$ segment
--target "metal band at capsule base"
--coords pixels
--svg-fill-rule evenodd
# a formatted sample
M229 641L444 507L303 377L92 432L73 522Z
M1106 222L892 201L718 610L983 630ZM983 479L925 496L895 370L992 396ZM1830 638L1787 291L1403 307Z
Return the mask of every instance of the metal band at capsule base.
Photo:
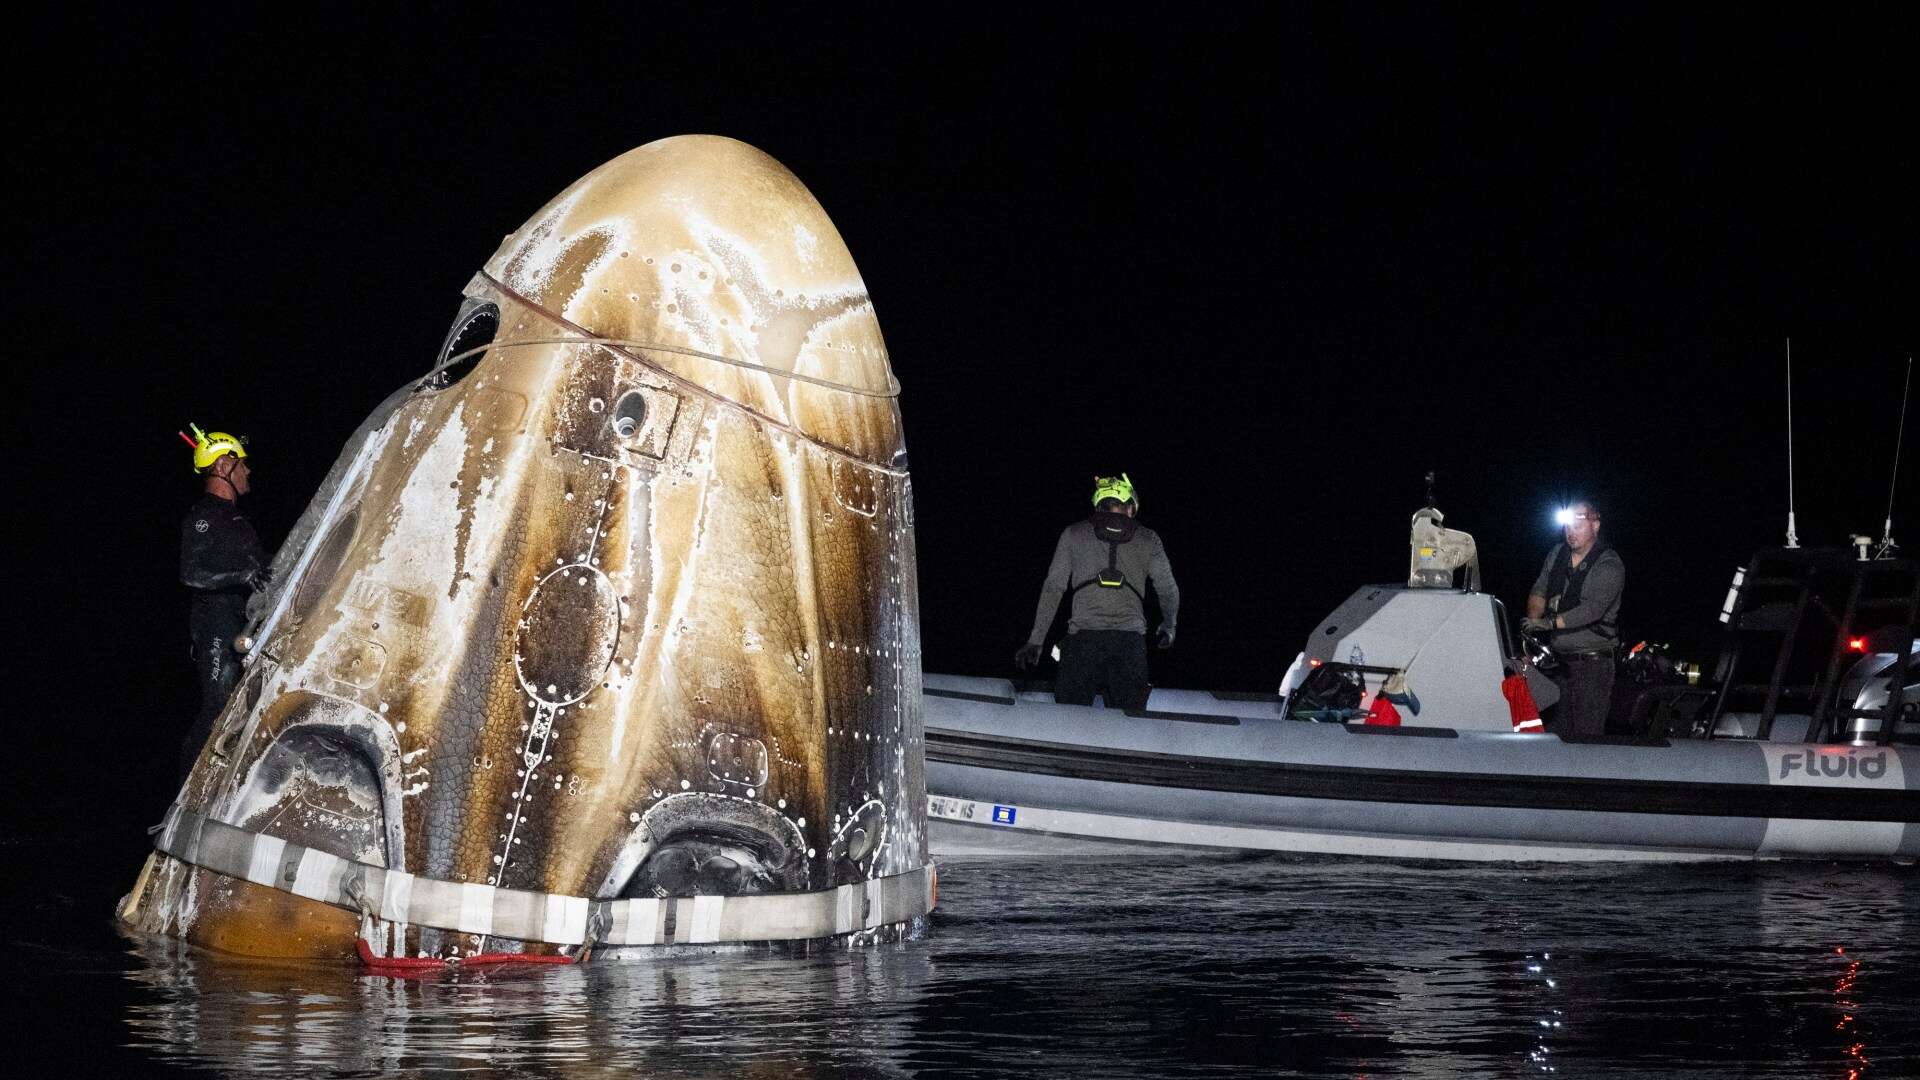
M904 873L813 892L725 896L602 900L440 880L367 864L218 821L176 805L156 837L155 849L181 862L386 921L435 929L557 945L657 945L800 940L831 937L907 921L933 910L935 869L931 863Z

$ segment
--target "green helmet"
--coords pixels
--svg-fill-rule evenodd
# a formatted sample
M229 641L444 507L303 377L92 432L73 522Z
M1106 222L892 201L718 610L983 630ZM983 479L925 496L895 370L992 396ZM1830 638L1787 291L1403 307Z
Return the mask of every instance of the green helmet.
M1138 509L1139 502L1132 483L1126 474L1123 473L1116 477L1096 477L1093 504L1096 510L1104 500L1111 499L1131 503Z

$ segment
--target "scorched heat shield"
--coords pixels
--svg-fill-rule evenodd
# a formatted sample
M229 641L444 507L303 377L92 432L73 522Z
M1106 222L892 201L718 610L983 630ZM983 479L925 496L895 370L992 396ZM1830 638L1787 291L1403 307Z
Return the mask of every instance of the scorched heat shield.
M255 598L249 664L121 910L129 925L234 953L346 958L364 937L373 956L575 951L575 947L822 937L904 922L930 909L911 496L894 378L867 290L837 231L803 184L766 154L723 137L676 137L630 151L575 183L508 238L472 282L433 373L393 394L354 435L276 561L273 590Z

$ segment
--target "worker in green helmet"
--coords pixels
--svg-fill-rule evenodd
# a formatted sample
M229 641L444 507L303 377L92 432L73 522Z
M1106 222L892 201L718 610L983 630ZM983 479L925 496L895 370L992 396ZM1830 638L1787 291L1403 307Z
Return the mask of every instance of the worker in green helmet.
M269 561L252 526L237 508L237 500L250 490L250 466L242 440L224 432L206 432L190 424L192 434L179 433L193 449L194 471L203 477L202 494L182 521L180 578L190 591L189 624L192 657L201 696L200 705L180 750L181 779L189 772L237 680L241 664L233 643L245 628L247 601L254 591L264 587L270 575Z
M1029 639L1015 654L1016 665L1029 670L1040 662L1045 638L1064 594L1073 596L1068 636L1062 641L1054 695L1058 703L1089 705L1098 693L1109 708L1143 709L1150 691L1145 644L1145 593L1151 587L1163 614L1156 636L1159 648L1170 647L1174 638L1180 596L1160 537L1137 521L1139 500L1127 474L1095 478L1092 516L1067 527L1060 537L1042 590Z

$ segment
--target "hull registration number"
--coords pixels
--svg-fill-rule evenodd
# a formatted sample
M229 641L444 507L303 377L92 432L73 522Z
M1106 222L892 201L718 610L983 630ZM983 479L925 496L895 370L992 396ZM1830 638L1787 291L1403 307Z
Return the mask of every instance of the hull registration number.
M974 801L935 795L929 795L929 816L950 820L986 823L1011 827L1017 823L1018 807L996 804L986 804Z

